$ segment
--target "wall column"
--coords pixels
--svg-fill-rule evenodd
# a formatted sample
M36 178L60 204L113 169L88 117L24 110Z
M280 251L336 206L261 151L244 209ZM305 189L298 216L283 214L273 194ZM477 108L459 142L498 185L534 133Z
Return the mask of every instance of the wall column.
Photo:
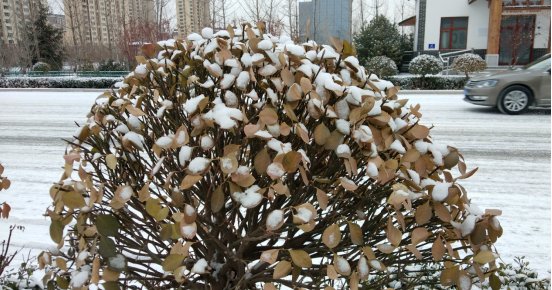
M502 12L502 0L489 0L489 17L488 40L487 48L486 61L488 66L498 66L499 60L500 33L501 28Z

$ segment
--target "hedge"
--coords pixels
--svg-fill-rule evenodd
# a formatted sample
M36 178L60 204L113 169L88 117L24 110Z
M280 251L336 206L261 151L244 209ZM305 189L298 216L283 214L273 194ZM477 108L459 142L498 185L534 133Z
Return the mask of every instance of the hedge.
M123 80L123 78L97 77L92 78L70 77L9 77L5 78L0 78L0 88L93 88L102 89L109 88L115 83ZM405 90L419 89L438 90L454 90L463 89L467 79L463 76L427 76L423 82L420 76L405 76L397 75L385 78L389 81Z
M105 77L84 78L76 77L34 77L30 78L28 77L7 77L5 78L0 78L0 88L80 88L103 89L112 87L115 83L123 80L123 78Z
M400 87L404 90L422 90L420 89L429 90L458 90L463 89L467 80L465 76L427 76L423 79L422 77L418 76L403 76L400 75L388 77L385 79L391 82L396 86Z

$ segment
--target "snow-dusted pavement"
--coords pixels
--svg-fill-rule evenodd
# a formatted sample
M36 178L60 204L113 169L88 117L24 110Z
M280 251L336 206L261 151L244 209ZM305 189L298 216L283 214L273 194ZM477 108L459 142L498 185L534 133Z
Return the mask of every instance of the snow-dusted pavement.
M503 115L492 109L476 106L463 102L460 94L418 96L420 95L403 95L413 102L419 102L422 106L424 124L435 125L432 135L436 141L457 147L463 153L469 167L480 167L477 174L463 183L473 201L482 208L500 208L504 212L500 220L505 232L497 247L505 261L512 262L514 256L526 256L532 267L538 270L541 276L550 277L551 226L550 179L550 146L551 142L550 111L533 111L520 117ZM72 92L0 91L0 160L6 168L5 174L13 181L9 191L0 193L0 202L7 201L13 207L9 220L0 220L0 240L5 239L10 223L26 226L25 232L16 232L13 240L16 247L24 246L35 249L43 249L53 244L49 237L49 221L42 216L50 203L49 188L61 176L62 157L65 147L62 138L70 138L76 129L74 122L81 122L99 92Z

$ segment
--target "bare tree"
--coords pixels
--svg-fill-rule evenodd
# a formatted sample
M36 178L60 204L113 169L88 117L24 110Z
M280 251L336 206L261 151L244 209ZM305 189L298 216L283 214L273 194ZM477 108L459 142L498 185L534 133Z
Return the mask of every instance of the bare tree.
M289 32L289 36L296 41L298 41L299 33L299 26L298 22L299 18L298 8L298 4L297 0L287 0L284 6L283 7L283 13L286 19L287 19L286 28L288 34Z
M221 29L225 29L228 24L229 24L230 20L230 13L237 3L237 2L230 0L209 0L210 8L211 25L215 30Z
M284 28L284 18L279 11L280 9L281 2L277 0L245 0L240 2L240 6L244 11L247 18L243 20L251 21L254 23L261 21L265 22L267 31L272 34L279 34Z
M170 0L154 0L155 10L155 21L157 28L158 31L162 31L164 22L168 19L167 14L166 8L170 2Z

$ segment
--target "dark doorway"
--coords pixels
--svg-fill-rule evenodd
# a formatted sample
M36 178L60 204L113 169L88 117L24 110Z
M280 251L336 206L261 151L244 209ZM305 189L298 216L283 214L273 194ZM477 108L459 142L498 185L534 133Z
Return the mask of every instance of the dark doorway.
M523 65L532 61L533 57L532 53L534 40L535 24L536 19L535 15L503 15L501 25L499 60L499 65Z

